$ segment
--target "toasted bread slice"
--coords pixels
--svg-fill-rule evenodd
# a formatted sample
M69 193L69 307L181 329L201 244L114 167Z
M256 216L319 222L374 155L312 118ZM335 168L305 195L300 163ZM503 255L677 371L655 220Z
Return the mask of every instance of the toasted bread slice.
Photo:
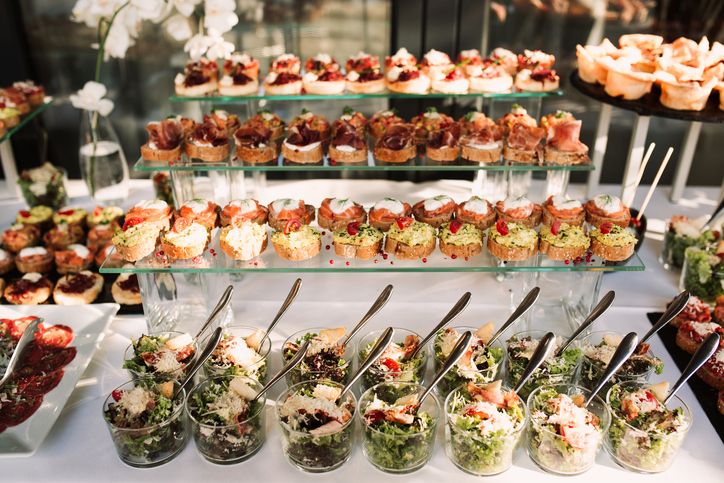
M595 238L591 237L591 250L594 255L598 256L607 261L625 261L633 255L635 244L633 243L629 245L620 247L614 247L603 244Z
M487 244L488 249L493 256L501 260L508 261L523 261L535 255L537 250L535 247L528 248L512 247L507 247L498 243L490 237L488 237Z
M361 93L365 94L381 92L385 89L385 82L383 77L379 79L362 82L356 81L346 81L346 89L353 93Z
M452 218L455 210L453 210L448 213L443 213L439 215L431 217L425 216L423 206L417 205L412 208L413 215L416 220L421 222L426 223L438 229L442 224L449 222Z
M276 219L276 214L269 210L268 217L268 222L270 226L274 229L278 231L283 231L287 221L286 219L280 220ZM316 209L312 205L306 204L305 207L305 216L300 220L303 225L309 225L315 218Z
M309 259L319 254L321 247L321 238L317 243L294 249L272 242L275 250L280 257L287 260L296 261L301 261Z
M262 205L258 205L259 209L259 213L255 218L250 221L262 225L267 222L268 214L268 209ZM232 221L227 215L226 217L222 209L220 216L220 223L222 227L230 225Z
M176 94L180 96L186 96L191 97L204 96L216 92L218 87L218 83L216 79L213 79L208 82L192 86L185 86L182 84L175 84L175 90Z
M415 158L416 154L416 146L413 145L399 150L393 150L388 148L377 146L374 148L373 152L375 160L393 164L400 164L405 163Z
M205 244L201 244L190 246L178 246L170 244L164 241L162 236L161 243L161 248L168 257L172 259L190 259L203 254L205 248Z
M685 351L690 354L694 354L698 348L700 344L695 341L688 336L686 332L679 329L676 335L675 341L678 346Z
M457 245L449 244L441 240L440 239L439 244L440 251L444 254L450 257L461 258L465 259L480 254L482 251L482 244L475 243L464 245Z
M498 218L503 220L508 223L514 223L525 226L529 228L533 228L537 227L540 223L542 216L542 210L539 204L534 204L533 210L531 214L528 218L524 219L519 219L513 218L501 211L496 208L496 211Z
M434 250L436 242L436 238L432 238L428 243L421 245L417 245L411 246L393 239L387 236L385 240L385 252L392 254L397 258L402 259L415 260L430 255Z
M536 150L526 150L518 149L510 147L506 144L503 150L503 157L505 160L521 164L528 164L530 165L537 164L539 159L538 154Z
M220 237L219 241L220 247L226 255L235 260L250 260L262 254L268 246L268 235L265 235L260 245L255 246L256 244L247 242L241 246L233 246L229 244L225 237Z
M120 286L120 283L125 281L133 274L125 273L121 273L117 278L112 285L111 289L112 297L117 303L125 305L134 305L141 304L142 301L140 291L136 292L132 290L125 289Z
M69 281L75 275L65 275L59 279L53 292L53 299L57 305L82 305L89 304L96 300L103 287L103 276L87 271L82 271L82 275L92 276L93 280L93 285L79 293L75 292L68 292L61 290L61 287L66 286Z
M295 163L304 164L313 164L320 163L323 158L323 146L321 142L313 148L308 150L298 150L291 148L285 141L282 145L282 154L285 159Z
M571 152L561 151L546 145L544 148L544 163L552 165L577 165L590 163L590 158L588 157L587 150L584 152Z
M173 149L167 150L151 148L148 144L144 144L141 148L141 155L144 160L153 161L166 161L164 162L179 160L181 153L181 147L180 145Z
M426 148L426 156L430 159L435 161L446 162L453 162L457 160L460 155L460 146L450 147L447 146L439 148L433 147L428 145Z
M199 146L189 142L185 144L185 150L186 154L189 158L193 158L208 162L218 162L225 161L228 157L230 152L230 148L228 143L218 146Z
M378 242L367 246L363 246L341 243L337 241L334 241L334 248L336 255L346 258L354 259L355 258L363 260L367 260L371 259L381 251L382 243L381 238Z
M708 385L716 389L720 390L724 390L724 377L720 375L713 371L709 364L706 364L697 371L697 375ZM722 397L720 393L718 403L719 411L724 415L724 401L722 401Z
M360 163L368 161L368 153L366 148L353 151L341 151L333 145L330 145L328 151L329 160L338 163Z
M462 144L461 147L461 158L467 161L481 163L496 163L500 161L502 152L502 148L494 149L480 149Z
M274 145L256 148L236 145L236 155L242 162L252 164L262 164L277 160L277 153Z
M543 239L541 237L539 244L539 251L544 254L550 259L559 261L572 260L576 258L585 256L588 247L557 247L552 245Z
M357 222L361 224L366 223L367 218L367 214L366 212L359 216L354 218L336 220L326 217L323 213L319 212L318 215L318 223L320 227L334 231L345 230L348 224L353 222Z

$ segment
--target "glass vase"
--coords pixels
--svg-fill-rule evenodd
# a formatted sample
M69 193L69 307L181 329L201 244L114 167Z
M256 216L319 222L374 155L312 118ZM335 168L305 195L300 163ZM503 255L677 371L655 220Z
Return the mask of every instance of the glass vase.
M80 131L79 158L81 174L88 188L90 196L97 202L103 204L118 204L129 196L129 174L126 160L117 136L109 120L97 112L83 111Z

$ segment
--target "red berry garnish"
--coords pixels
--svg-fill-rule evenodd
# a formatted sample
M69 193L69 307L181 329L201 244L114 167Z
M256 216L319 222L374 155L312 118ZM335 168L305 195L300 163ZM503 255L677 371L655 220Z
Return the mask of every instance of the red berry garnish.
M640 227L642 221L637 218L633 218L632 217L631 222L635 227Z
M30 212L27 210L20 210L19 213L22 217L26 218L31 216Z
M405 217L407 216L403 217L399 217L396 219L396 223L399 229L402 230L409 226L413 223L413 219L410 217Z
M613 223L609 222L603 222L599 227L599 231L603 234L608 234L612 231Z
M60 215L64 216L68 216L72 215L75 211L74 209L64 209L66 210L61 210L57 212Z
M382 258L385 260L387 260L388 256L388 254L384 253L382 253Z
M283 231L285 235L288 235L289 233L298 231L301 227L302 225L299 219L291 219L286 222L286 223Z
M555 220L551 226L551 232L553 235L557 235L559 232L559 231L561 224L560 220Z
M130 218L126 218L122 227L122 230L125 231L129 228L133 226L137 225L145 221L141 218L137 217L132 217Z
M347 233L352 236L356 236L359 232L360 222L356 221L352 222L347 225Z
M334 264L334 260L332 259L330 259L329 262L330 264Z
M422 260L423 263L427 263L427 258L425 257L423 257Z
M330 245L325 245L325 249L328 250L330 249Z
M451 257L453 260L457 258L457 255L456 254L452 254Z
M350 264L349 260L348 262L347 260L345 263L346 266L349 266Z
M123 394L123 391L117 389L112 391L111 395L114 400L114 401L118 402L121 398Z
M564 263L567 265L568 265L570 264L570 260L566 259Z
M94 216L99 216L102 214L103 208L100 206L98 206L94 208L93 213Z
M509 233L509 229L507 224L504 219L499 219L496 223L496 230L499 234L503 236L507 236Z
M456 219L451 221L449 225L449 229L451 233L456 234L462 226L463 224L462 222Z

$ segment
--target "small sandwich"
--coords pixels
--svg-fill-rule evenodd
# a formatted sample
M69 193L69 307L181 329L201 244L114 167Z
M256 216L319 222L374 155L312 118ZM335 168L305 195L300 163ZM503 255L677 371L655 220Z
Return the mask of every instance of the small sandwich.
M459 158L461 149L459 144L460 134L460 126L456 123L447 127L431 133L428 138L425 151L427 157L432 160L442 162L454 162Z
M496 163L500 162L503 149L503 129L493 123L492 125L484 127L482 129L467 133L461 136L459 143L461 151L461 157L466 161L478 163Z
M315 218L315 210L314 206L305 204L303 200L286 198L273 201L268 207L268 222L271 227L278 231L282 231L288 222L292 220L300 221L304 225L309 225Z
M387 72L394 67L417 67L417 60L415 56L409 52L408 52L406 48L400 48L395 54L391 56L387 56L385 60L385 72Z
M148 134L148 139L147 143L141 146L141 155L144 160L157 161L174 161L180 158L184 132L183 127L180 122L174 118L168 118L158 122L151 122L146 125L146 130Z
M235 132L240 126L240 121L237 115L228 113L227 111L218 109L213 109L210 115L204 115L203 118L204 122L211 122L216 125L217 128L226 133L227 137L232 137Z
M386 109L388 110L379 111L370 118L368 125L368 130L373 139L377 140L383 136L389 127L398 124L404 124L404 120L400 117L396 115L396 110L392 109Z
M545 254L552 260L573 260L580 257L584 257L590 245L590 240L581 226L571 225L555 220L552 225L542 227L540 233L540 240L539 251Z
M586 221L595 227L599 227L602 223L609 222L624 228L628 227L631 217L629 208L623 204L621 200L616 196L601 194L586 202L584 206L586 214Z
M542 210L541 206L532 202L524 196L514 198L507 198L496 203L496 210L498 218L503 220L508 223L513 223L530 228L534 228L540 223L542 215Z
M335 253L339 256L346 258L366 260L371 259L380 252L384 235L381 231L370 225L355 221L349 223L345 226L334 231L333 236L333 242Z
M53 223L52 219L54 213L53 209L47 206L40 205L29 208L29 210L20 210L16 217L16 223L19 223L36 226L42 231L49 228Z
M259 70L259 62L248 54L235 52L230 57L224 61L223 70L223 74L218 86L219 94L226 96L243 96L257 93L259 86L258 80Z
M71 225L76 225L82 227L82 228L86 226L87 212L85 209L76 207L66 207L56 211L53 215L53 224L58 225L64 224Z
M64 250L59 250L54 253L54 258L58 274L78 273L88 268L93 262L94 255L86 246L79 244L71 244Z
M391 226L386 235L384 248L385 252L392 254L398 259L416 260L430 255L434 250L436 242L436 229L431 225L413 220L411 217L399 217Z
M365 223L367 219L367 213L361 205L349 199L325 198L320 205L318 212L317 220L320 227L334 231L340 230L346 227L350 222Z
M635 100L639 99L650 92L656 79L652 73L646 72L635 71L629 61L625 58L620 58L616 60L610 57L602 57L595 60L601 64L607 73L604 87L605 91L609 96L616 97L620 96L626 100Z
M290 127L288 136L283 142L281 150L283 156L285 160L301 164L316 164L322 162L323 156L323 147L319 131L314 130L303 124Z
M333 122L331 129L332 136L340 129L346 127L350 127L363 136L366 134L368 122L364 114L349 107L345 106L343 113L338 119Z
M436 228L452 219L458 205L448 195L439 195L420 201L413 206L412 211L416 220L430 225Z
M52 250L49 250L44 247L29 247L21 250L17 255L15 259L15 262L17 270L22 273L32 273L30 272L47 273L53 270L54 263L54 254Z
M426 112L415 116L409 121L415 127L415 138L418 145L426 145L431 133L437 131L444 129L455 124L455 120L451 117L443 113L438 112L436 108L431 107L426 110Z
M140 260L153 253L159 233L158 225L150 222L145 222L140 218L129 218L127 215L123 227L114 234L112 241L117 253L126 261L133 262Z
M367 144L364 139L364 134L350 124L343 124L334 130L328 151L330 162L337 163L365 163L368 159L368 155Z
M234 133L234 137L236 149L236 155L243 163L250 164L262 164L276 161L277 157L276 143L271 138L271 131L263 127L241 127Z
M17 223L12 225L7 229L3 233L2 239L3 247L12 253L16 253L24 248L37 245L41 238L41 231L38 226L27 224Z
M411 213L411 207L408 203L392 198L385 198L375 203L369 212L369 221L372 226L384 232L388 231L397 218L405 217L409 217Z
M481 231L487 230L495 221L496 217L496 213L491 203L483 198L474 196L457 206L455 214L455 219L473 225Z
M299 74L284 72L269 72L266 77L263 84L265 92L268 95L274 96L279 95L297 95L301 93L303 87L302 78Z
M12 254L5 250L0 249L0 275L3 275L15 268L14 258L13 254Z
M432 91L447 94L463 94L467 93L470 86L470 81L465 76L462 69L452 65L448 70L444 72L443 76L432 80L431 83Z
M513 86L513 76L507 72L504 67L486 59L483 64L466 66L466 70L470 86L470 90L474 92L491 93L506 93L511 91Z
M697 376L703 380L706 384L715 389L719 390L717 402L717 407L720 414L724 415L724 347L719 347L714 356L710 357L704 365L697 372Z
M262 128L270 131L270 139L276 144L280 141L284 134L285 126L285 122L276 114L268 110L262 110L252 117L246 120L241 127L247 127L257 130Z
M87 225L91 228L102 225L106 225L114 227L120 226L120 221L124 214L123 209L117 206L96 206L87 216Z
M194 199L184 203L178 210L178 217L182 217L198 223L206 227L210 232L217 224L219 207L214 202L203 199Z
M222 209L220 217L221 222L221 226L235 225L241 223L249 221L262 225L266 223L268 215L268 209L260 204L254 199L236 199L231 201Z
M700 346L710 335L715 333L724 338L724 327L714 322L705 322L687 321L680 325L677 332L675 340L677 346L690 354L694 354ZM719 347L724 347L721 343Z
M556 221L574 226L581 226L585 218L585 212L582 204L577 200L569 199L561 195L553 195L548 197L542 206L543 224L550 226Z
M118 229L119 225L104 224L106 225L96 225L88 231L87 238L87 247L91 252L95 253L102 247L109 242L110 242L116 229Z
M304 108L303 108L300 114L293 119L289 124L290 129L296 126L304 126L311 130L318 132L320 139L325 147L329 140L331 133L331 126L325 116L316 114Z
M515 77L515 86L518 90L532 92L546 92L558 89L560 81L558 74L552 68L555 62L555 57L551 54L545 53L539 50L531 51L526 49L523 54L518 56L519 63L518 67L518 71Z
M13 87L21 91L26 97L32 108L33 107L37 107L45 103L45 91L43 87L35 84L32 80L27 80L25 81L17 81L13 83Z
M537 251L538 241L538 236L535 230L515 223L507 223L505 220L499 219L494 226L490 227L487 234L488 236L487 246L490 253L495 257L504 261L523 261L535 255Z
M468 69L472 67L482 65L484 62L480 53L477 49L467 49L459 52L457 58L456 65L463 68L466 76L468 76Z
M244 221L225 226L221 229L219 241L221 249L231 258L235 260L250 260L260 255L267 247L268 239L266 227L262 224L255 223L252 221Z
M202 123L198 123L188 137L185 144L185 149L186 155L190 158L197 159L207 162L221 162L228 158L230 151L229 138L226 129L222 129L210 120L206 120Z
M156 226L160 230L167 230L170 226L170 221L172 214L172 209L165 201L158 199L154 200L144 200L137 203L129 209L126 215L126 221L130 219L136 219Z
M461 258L466 259L481 253L483 244L483 232L474 225L455 219L446 224L441 225L438 235L440 249L442 253L452 258Z
M65 249L68 245L82 242L85 237L85 232L81 226L74 224L58 224L45 233L43 237L43 241L46 246L55 250L60 250Z
M171 259L189 259L200 256L204 252L208 239L208 233L206 227L200 223L187 218L180 217L175 219L174 223L170 230L162 233L160 238L162 251Z
M112 296L115 302L124 305L136 305L141 304L142 300L138 281L137 274L133 273L121 273L112 284L111 289Z
M202 58L200 60L187 63L184 72L176 75L175 82L175 91L178 96L204 96L216 92L218 87L218 67L216 61Z
M385 89L384 76L380 69L379 57L368 54L364 52L359 52L348 59L346 63L346 87L350 92L357 93L375 93L380 92Z
M443 78L451 69L455 68L455 64L453 64L448 54L431 48L423 57L421 63L421 69L424 74L433 81Z
M294 261L301 261L309 259L319 254L321 247L321 233L307 224L302 224L299 219L291 219L287 221L282 229L274 232L272 236L272 243L278 255L284 259Z
M430 79L426 76L415 66L402 67L395 66L388 70L385 76L385 83L388 90L399 93L416 94L426 94L430 88Z
M388 128L382 136L376 141L373 152L375 160L385 163L398 164L405 163L415 158L417 153L416 146L414 139L414 127L409 124L394 124Z
M103 288L103 276L88 270L84 270L78 273L70 273L61 277L56 284L53 293L54 302L58 305L83 305L93 303L97 298Z
M590 232L591 242L591 249L594 255L598 256L607 261L624 261L631 257L633 254L637 239L631 232L624 228L611 222L604 222Z
M545 115L541 120L541 127L547 130L547 137L544 149L544 159L545 163L555 165L573 165L589 163L588 151L588 147L579 140L582 122L575 119L571 113L559 110L554 114Z
M542 128L533 126L521 122L517 122L512 124L506 138L503 150L503 158L508 161L516 163L529 165L536 164L542 156L541 149L542 151L541 142L546 135L546 130Z
M40 273L33 272L27 273L20 279L13 281L5 287L3 295L8 302L15 305L37 305L44 304L50 297L53 286L52 282Z

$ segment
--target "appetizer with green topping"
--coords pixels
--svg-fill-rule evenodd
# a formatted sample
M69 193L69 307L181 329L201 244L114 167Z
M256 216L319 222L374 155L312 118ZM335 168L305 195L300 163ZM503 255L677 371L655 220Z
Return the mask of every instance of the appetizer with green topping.
M145 377L151 377L158 380L181 380L185 374L186 369L193 360L196 354L196 345L189 334L178 332L164 332L155 334L143 335L132 343L126 350L124 359L123 368L128 369L134 379Z

